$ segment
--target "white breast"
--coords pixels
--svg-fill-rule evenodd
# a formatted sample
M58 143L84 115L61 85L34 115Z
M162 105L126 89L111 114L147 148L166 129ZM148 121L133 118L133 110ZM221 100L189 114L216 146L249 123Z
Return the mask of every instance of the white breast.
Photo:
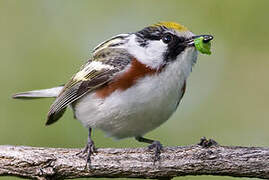
M117 138L123 138L128 137L141 136L159 126L169 118L175 110L182 94L182 87L191 70L192 64L197 55L195 48L187 48L184 53L179 56L177 60L167 66L165 70L157 75L149 76L139 80L134 86L124 91L116 91L104 100L97 97L94 92L90 93L79 100L74 108L77 118L85 127L99 128L104 131L110 136Z

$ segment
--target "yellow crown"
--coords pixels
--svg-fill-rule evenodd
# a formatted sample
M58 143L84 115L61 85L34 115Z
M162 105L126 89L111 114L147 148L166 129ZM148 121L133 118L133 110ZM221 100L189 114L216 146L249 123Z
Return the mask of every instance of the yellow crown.
M184 31L182 32L187 31L189 30L184 26L180 24L173 22L159 22L159 23L152 25L155 26L165 26L167 28L173 29L179 31Z

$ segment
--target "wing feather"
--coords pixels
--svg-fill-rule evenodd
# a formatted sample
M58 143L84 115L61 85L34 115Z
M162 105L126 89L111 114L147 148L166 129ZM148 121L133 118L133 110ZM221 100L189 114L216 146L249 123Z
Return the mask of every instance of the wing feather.
M71 104L82 97L86 94L112 81L116 73L121 71L131 62L132 58L129 53L122 49L114 49L110 51L107 49L102 50L104 51L99 51L95 56L93 61L88 61L88 63L82 67L82 69L72 77L72 78L65 86L50 108L46 125L49 125L57 121L63 114L67 106Z

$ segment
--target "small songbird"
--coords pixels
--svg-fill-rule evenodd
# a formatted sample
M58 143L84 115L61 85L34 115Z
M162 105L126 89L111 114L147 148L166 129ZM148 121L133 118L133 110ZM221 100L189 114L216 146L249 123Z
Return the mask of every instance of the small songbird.
M146 27L135 33L120 34L100 44L94 49L92 58L63 86L48 89L31 91L15 94L12 98L32 98L55 97L56 99L49 109L46 125L49 125L57 121L64 113L68 105L73 109L74 117L82 123L89 131L88 140L85 149L81 152L87 154L87 163L90 163L91 156L95 151L94 143L91 136L92 128L98 128L102 130L109 136L119 139L133 137L138 141L150 144L149 149L154 150L154 161L159 160L162 147L160 142L142 137L147 133L156 128L166 121L176 110L185 92L186 86L186 81L197 59L197 49L194 42L195 39L200 38L206 43L212 40L214 36L208 35L204 35L196 36L185 27L179 24L172 22L163 22Z

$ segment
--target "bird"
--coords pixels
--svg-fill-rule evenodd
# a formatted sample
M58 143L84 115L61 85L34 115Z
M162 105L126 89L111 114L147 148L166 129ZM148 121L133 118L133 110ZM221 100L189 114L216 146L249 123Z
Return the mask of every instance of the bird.
M165 21L157 23L146 27L136 32L117 35L103 42L93 49L92 56L72 77L70 81L63 85L47 89L35 90L14 94L12 98L19 99L56 98L49 110L47 117L46 125L51 125L60 119L69 106L74 111L74 118L81 122L83 126L88 129L88 137L85 149L79 153L86 155L86 163L90 164L92 155L97 151L92 136L92 130L96 128L105 132L108 136L116 139L131 138L135 138L137 141L149 144L148 148L154 153L153 160L154 162L159 160L163 146L159 141L150 139L144 137L145 134L155 129L168 120L176 110L185 92L187 79L191 72L193 67L197 60L197 55L199 51L195 46L194 40L198 38L202 38L204 43L208 43L213 39L213 35L196 35L184 26L178 23Z

